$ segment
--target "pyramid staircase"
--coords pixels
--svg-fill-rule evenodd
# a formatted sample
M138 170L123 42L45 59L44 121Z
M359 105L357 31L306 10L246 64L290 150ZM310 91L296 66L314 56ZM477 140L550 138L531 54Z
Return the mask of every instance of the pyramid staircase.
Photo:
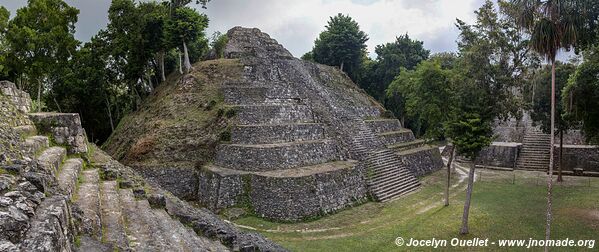
M376 200L383 202L395 199L418 189L420 184L417 178L406 168L401 160L393 150L386 148L380 148L384 145L362 119L356 118L348 118L357 129L357 133L352 138L353 148L352 150L359 160L364 160L367 168L366 172L367 182L370 191Z
M549 167L550 139L550 135L544 133L537 128L529 127L524 137L523 142L522 149L518 156L516 165L517 169L523 170L546 171Z

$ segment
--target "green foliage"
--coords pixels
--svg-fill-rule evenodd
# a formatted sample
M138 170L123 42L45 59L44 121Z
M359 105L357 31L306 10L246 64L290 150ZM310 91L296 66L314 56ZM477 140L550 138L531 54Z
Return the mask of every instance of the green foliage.
M532 108L531 118L536 122L540 124L542 130L546 133L550 134L551 90L551 66L546 66L538 71L533 77L532 84L535 88L534 98ZM556 100L563 100L562 91L566 85L569 77L575 70L575 66L571 64L556 62ZM556 103L556 129L559 131L567 131L570 127L569 121L561 103Z
M203 30L208 26L208 19L206 15L200 14L190 7L180 7L175 9L171 18L169 18L166 24L166 30L170 45L175 46L180 46L184 41L191 42L195 41L199 38L204 36Z
M387 96L391 98L399 93L403 94L405 98L405 110L406 114L420 125L426 125L427 129L425 135L427 138L438 139L443 137L443 124L448 120L449 116L452 95L451 91L452 79L452 75L451 70L446 69L442 69L441 64L436 60L422 61L414 70L408 70L403 68L401 72L391 84L387 90Z
M308 61L315 62L313 53L314 52L310 51L301 56L301 59L304 60Z
M325 27L325 31L321 32L316 40L312 53L314 61L323 64L340 67L353 80L356 82L362 62L366 55L366 41L368 41L368 37L360 28L357 22L353 20L350 16L339 13L338 15L331 17L328 23Z
M6 56L5 63L9 72L9 79L21 79L21 87L33 95L39 89L43 92L45 88L59 82L68 65L68 60L75 51L79 43L74 37L75 25L79 11L75 8L71 7L61 0L30 0L26 6L17 10L16 16L8 22L8 29L6 33L6 41L10 51Z
M561 101L562 105L565 109L566 117L578 120L582 122L582 127L586 140L590 143L595 144L599 144L599 79L596 77L599 76L599 49L596 47L588 51L585 55L583 63L577 67L574 73L569 79L568 84L562 92Z
M212 40L211 44L210 44L214 51L218 59L219 58L223 58L224 56L224 50L227 43L228 42L228 38L226 34L222 34L219 32L215 32L212 36Z
M422 61L428 59L430 52L423 48L423 41L413 40L407 34L399 36L394 42L376 46L375 51L377 55L376 60L365 66L365 73L362 80L358 82L368 93L380 101L384 101L385 95L385 90L401 71L401 67L411 71ZM402 96L398 92L397 95Z
M466 113L449 122L447 128L447 135L451 136L452 141L460 154L472 159L476 158L481 150L489 145L492 141L492 133L493 133L490 121L484 119L480 115L472 113Z
M0 7L0 79L4 79L6 78L8 73L8 69L6 65L6 56L8 52L8 48L6 44L6 42L5 35L7 30L10 13L5 7L1 6Z

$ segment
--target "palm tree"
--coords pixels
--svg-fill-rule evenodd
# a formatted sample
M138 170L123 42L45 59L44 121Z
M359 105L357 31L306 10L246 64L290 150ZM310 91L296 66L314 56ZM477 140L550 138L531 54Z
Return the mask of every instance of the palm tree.
M513 16L518 25L530 35L530 44L533 49L551 63L552 68L551 89L551 138L549 171L547 181L548 192L547 199L546 240L550 238L551 223L552 217L552 188L553 184L552 180L554 159L555 127L555 60L559 50L563 48L568 49L576 45L579 29L583 21L583 16L581 12L584 11L585 0L512 0L511 3L515 5ZM545 247L545 251L548 251L548 247Z

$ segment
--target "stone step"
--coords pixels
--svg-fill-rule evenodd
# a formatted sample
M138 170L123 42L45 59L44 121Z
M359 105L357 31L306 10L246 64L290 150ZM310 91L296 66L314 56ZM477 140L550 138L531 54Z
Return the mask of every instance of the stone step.
M383 192L388 190L391 188L403 187L404 185L411 184L415 181L419 181L413 177L405 176L397 176L399 177L394 177L393 179L381 181L382 182L371 185L372 186L372 190L376 192Z
M222 144L218 147L215 160L215 164L222 167L247 171L261 171L287 169L324 163L338 159L336 144L332 140L315 140L313 141L304 141L287 143L273 144L241 145L243 144Z
M65 148L59 147L51 147L46 149L37 157L36 161L38 165L38 169L52 175L52 176L56 177L58 170L66 156L67 152Z
M324 132L324 128L321 124L313 123L299 123L295 124L274 124L252 125L238 125L233 127L231 133L231 143L240 144L258 144L279 143L299 141L305 141L323 139L325 135Z
M35 155L42 151L43 150L49 147L49 141L48 137L44 136L30 136L25 140L24 145L24 152L25 152L31 155Z
M424 146L425 142L424 140L419 139L413 141L401 143L396 144L387 146L389 148L398 151L402 151L410 149L418 148Z
M237 112L237 116L238 124L244 125L263 124L273 124L296 123L314 123L314 118L312 114L312 110L307 105L287 104L282 104L272 105L244 105L232 106Z
M393 191L389 191L383 194L381 198L378 199L382 202L387 202L405 195L417 190L421 187L419 182L415 182L406 186Z
M79 158L72 158L66 160L60 168L59 174L57 178L58 182L58 187L61 193L71 198L75 192L78 181L78 177L80 172L83 167L83 160Z
M172 244L168 244L168 240L159 229L157 221L151 212L150 207L148 202L144 200L135 200L131 189L119 189L119 196L122 207L123 214L127 228L127 236L129 240L129 244L133 251L166 251L170 249L173 249Z
M200 252L207 251L228 251L230 250L221 244L204 237L198 236L193 229L184 225L180 222L178 220L172 219L164 209L150 209L155 218L150 221L155 221L159 228L161 233L171 240L172 247L168 251L179 251L183 252L194 251Z
M402 128L400 121L396 119L375 119L373 120L364 120L364 122L373 132L377 134L386 132L395 131L400 131Z
M236 105L246 105L269 104L280 104L284 103L299 104L303 101L296 89L291 89L286 86L273 85L268 87L257 85L247 86L249 85L227 85L220 88L223 91L225 103Z
M394 144L408 142L416 140L412 131L408 129L401 129L403 130L395 131L391 131L383 133L377 134L377 135L383 144L388 145L392 145Z
M100 201L99 174L97 168L92 170L86 170L82 171L82 181L78 188L77 194L76 203L83 212L83 216L81 225L81 229L83 233L97 240L101 240L102 234L101 224Z
M37 130L35 126L33 125L23 125L19 126L13 127L13 130L17 133L22 137L26 137L33 136L37 134Z
M372 178L368 180L369 186L372 186L375 190L379 188L385 187L385 185L392 183L402 183L408 180L414 179L410 177L411 173L405 169L401 169L403 170L397 171L394 173L388 173L387 175L374 178Z
M113 250L124 251L129 251L129 242L127 238L121 205L116 181L104 181L99 185L101 186L100 201L101 212L102 230L102 241L112 245L115 249Z

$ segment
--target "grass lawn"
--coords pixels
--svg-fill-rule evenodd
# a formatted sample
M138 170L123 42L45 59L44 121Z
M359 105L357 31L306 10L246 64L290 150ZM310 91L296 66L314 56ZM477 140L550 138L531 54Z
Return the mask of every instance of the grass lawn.
M377 203L371 202L310 222L289 224L269 222L255 217L247 217L235 220L236 224L252 227L273 240L294 251L430 251L430 247L411 248L395 246L394 240L399 236L405 239L451 239L456 237L464 239L477 238L493 240L504 239L543 239L545 230L546 189L543 182L537 185L525 179L532 177L529 173L516 173L516 183L506 183L514 176L512 172L486 170L477 175L483 180L475 183L470 218L470 234L465 236L458 235L462 215L466 184L465 169L457 169L462 174L454 173L451 195L450 206L444 207L442 203L445 169L422 178L423 187L417 192L390 203ZM556 186L554 190L554 219L552 231L552 239L599 239L599 178L594 178L590 181L585 177L585 182L575 186ZM493 245L489 247L476 249L463 247L459 248L448 246L440 250L506 250ZM555 248L551 251L572 251L577 249L571 247L566 249ZM592 249L585 248L577 250L586 251L598 250L599 243ZM539 251L544 248L535 248L531 251ZM525 248L513 249L509 250L526 250ZM566 176L566 180L575 179Z

